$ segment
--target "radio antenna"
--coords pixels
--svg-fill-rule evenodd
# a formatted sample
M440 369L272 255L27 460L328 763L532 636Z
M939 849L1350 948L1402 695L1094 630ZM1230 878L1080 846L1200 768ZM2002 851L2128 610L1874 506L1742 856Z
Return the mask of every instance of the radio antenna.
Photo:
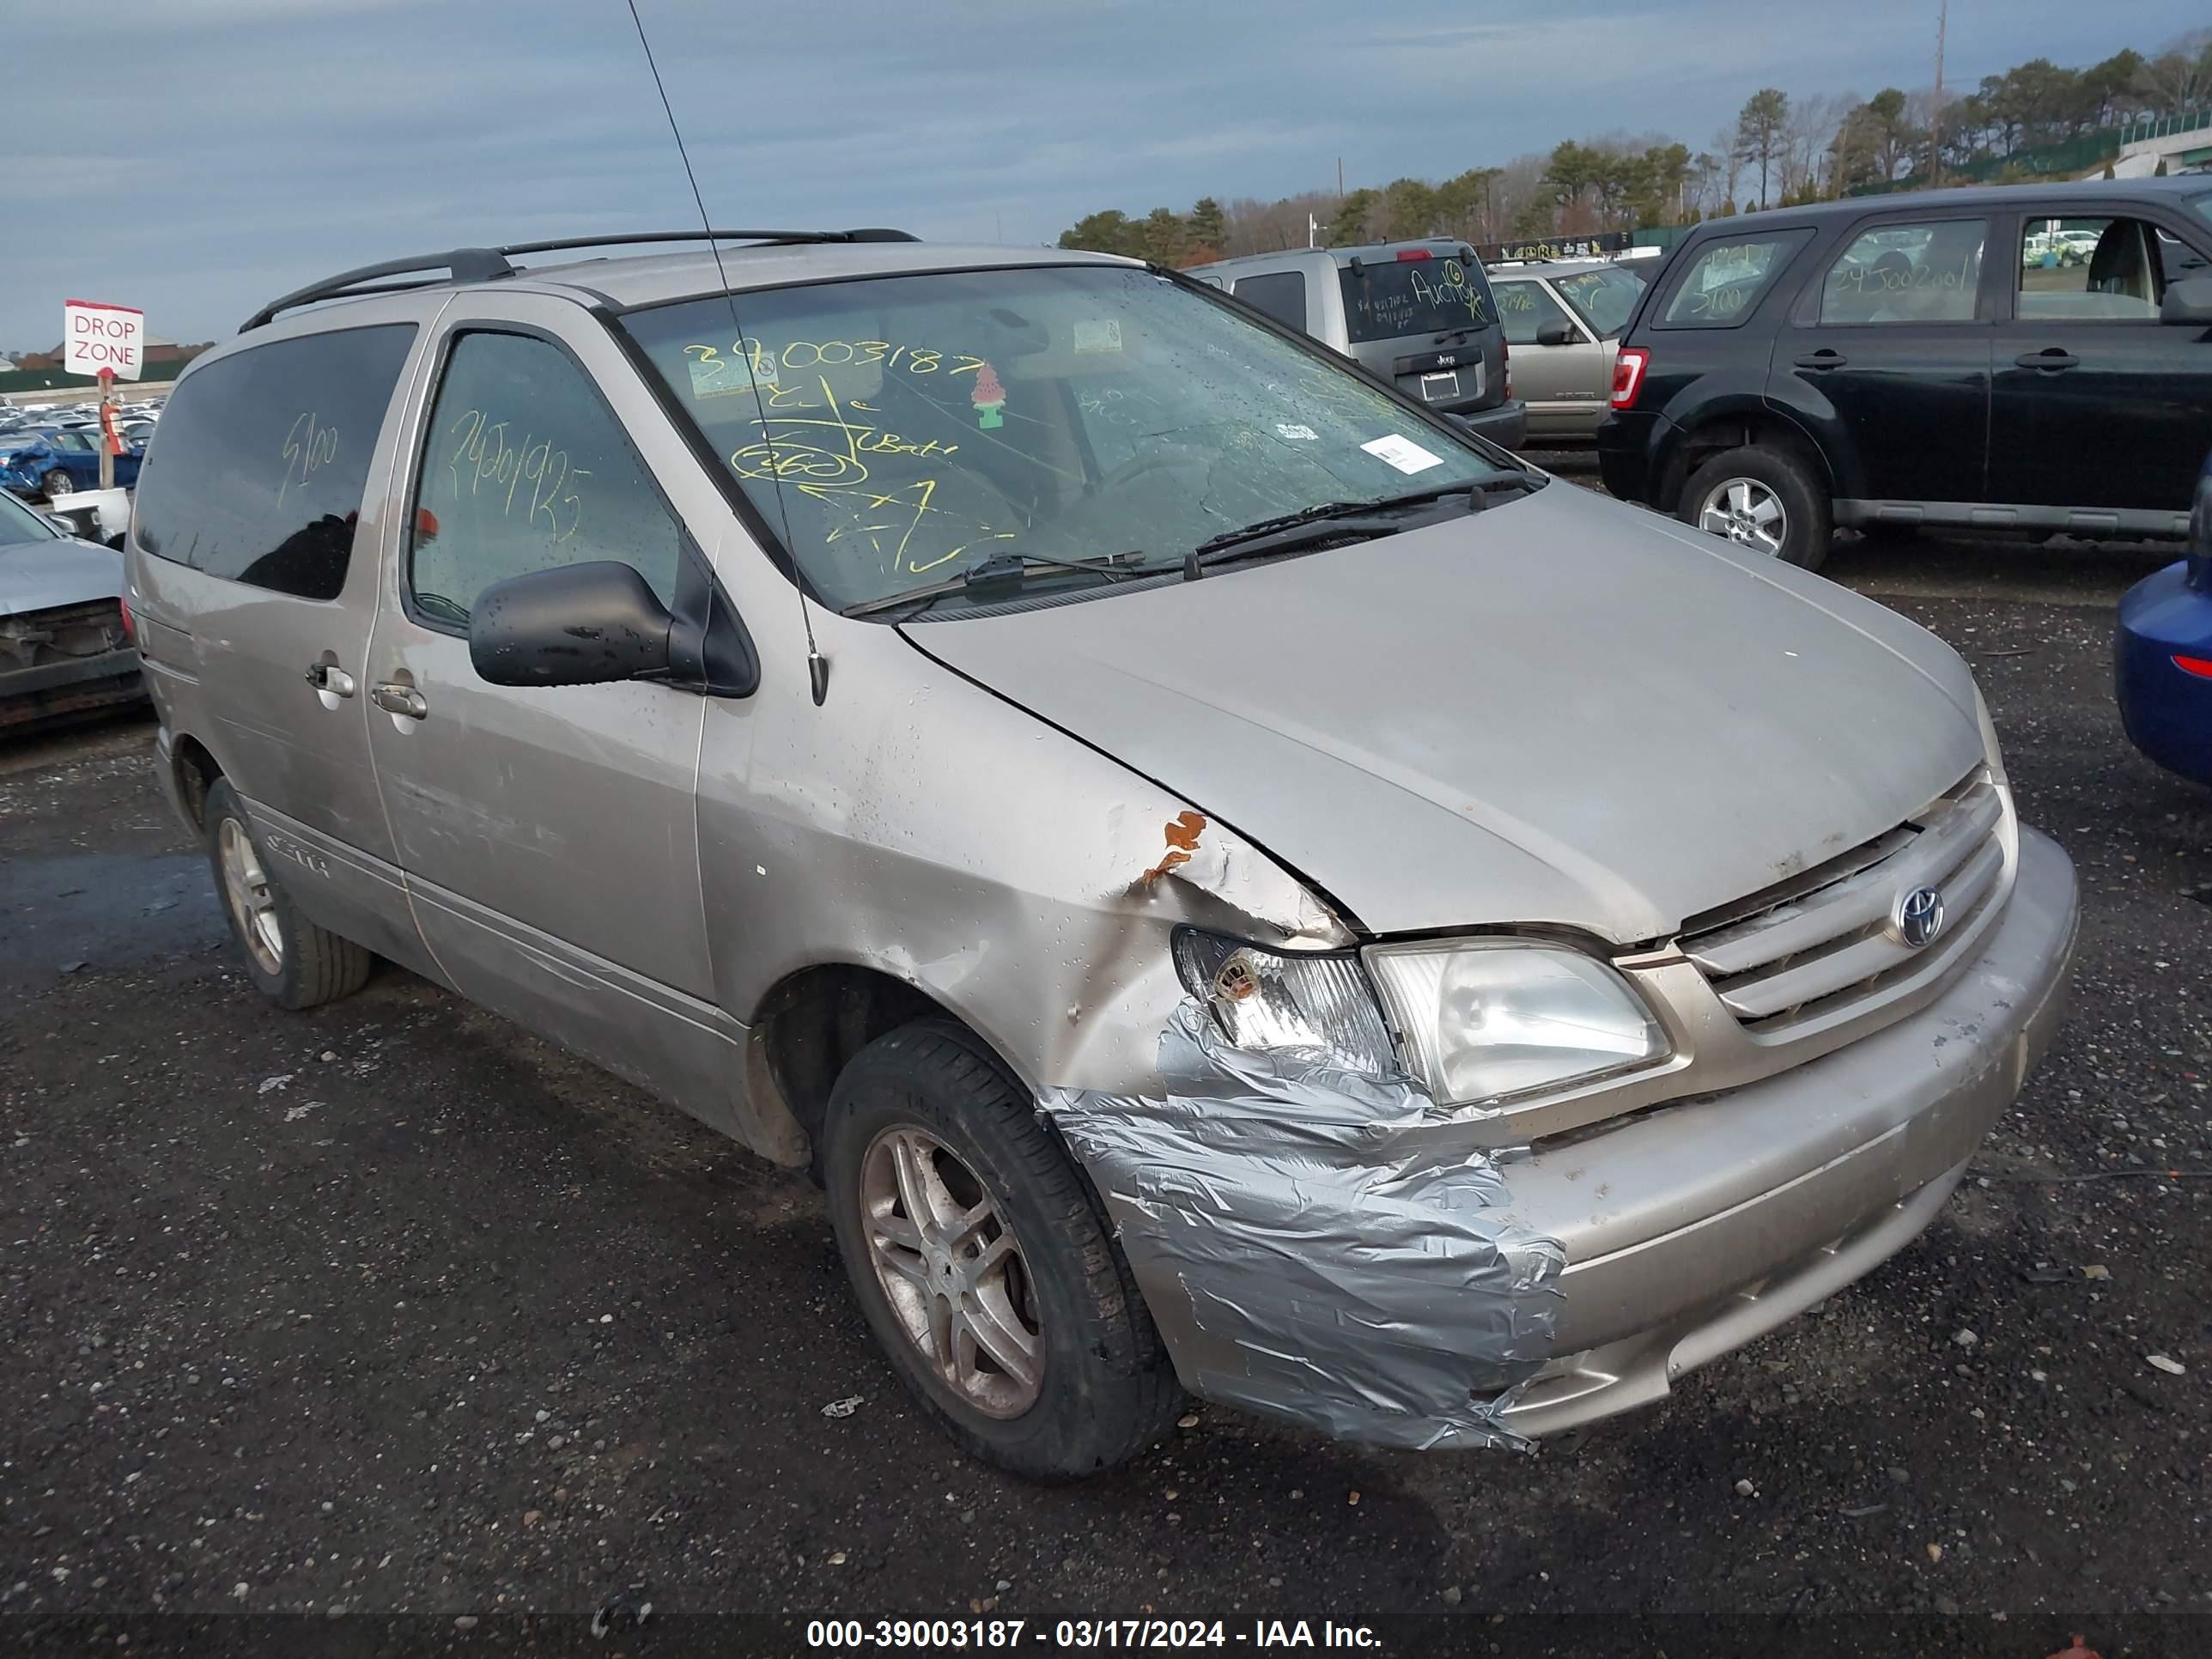
M744 366L755 400L786 545L793 562L792 576L797 594L806 647L810 685L814 705L822 707L826 698L830 664L818 651L812 630L803 574L797 564L797 544L791 527L775 451L773 436L734 297L692 165L635 0L626 2L677 147L718 274L736 337L735 349Z

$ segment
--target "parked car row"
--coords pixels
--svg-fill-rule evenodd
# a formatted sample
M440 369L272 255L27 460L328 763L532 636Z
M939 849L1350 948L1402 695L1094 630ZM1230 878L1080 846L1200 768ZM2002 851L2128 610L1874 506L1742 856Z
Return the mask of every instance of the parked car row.
M72 492L96 489L100 484L102 441L98 428L74 428L46 426L24 428L11 434L0 434L0 488L24 496L51 501ZM127 488L135 483L144 453L143 441L112 459L114 485Z

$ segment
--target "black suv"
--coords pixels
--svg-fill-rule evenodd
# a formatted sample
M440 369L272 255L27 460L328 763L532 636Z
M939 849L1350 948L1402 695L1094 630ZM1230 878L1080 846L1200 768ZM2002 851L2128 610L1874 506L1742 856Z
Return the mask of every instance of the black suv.
M2185 537L2196 471L2212 437L2212 184L2200 177L1946 191L1822 204L1707 222L1678 246L1623 332L1609 413L1597 435L1607 489L1803 567L1818 567L1838 525L1883 534L1927 524L2100 536Z

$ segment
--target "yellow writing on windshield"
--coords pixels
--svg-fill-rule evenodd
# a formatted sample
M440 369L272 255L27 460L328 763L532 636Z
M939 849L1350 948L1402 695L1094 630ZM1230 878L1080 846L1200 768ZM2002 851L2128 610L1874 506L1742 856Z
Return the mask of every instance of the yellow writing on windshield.
M963 446L934 438L918 440L872 422L853 419L827 376L817 376L811 391L818 392L822 402L804 406L814 412L765 414L750 422L760 435L729 455L729 464L740 478L790 485L799 494L849 517L824 534L824 543L860 542L884 558L885 569L921 574L947 563L986 542L1013 539L1014 532L948 512L937 501L943 482L933 475L888 485L873 481L870 462L883 458L940 459L957 455ZM940 552L915 545L924 529L946 532L956 543Z
M878 340L787 341L775 352L753 337L743 337L732 348L751 372L750 377L732 372L732 362L714 343L690 343L682 349L689 362L691 388L696 397L704 398L779 386L782 369L880 366L915 375L979 374L988 366L982 356Z

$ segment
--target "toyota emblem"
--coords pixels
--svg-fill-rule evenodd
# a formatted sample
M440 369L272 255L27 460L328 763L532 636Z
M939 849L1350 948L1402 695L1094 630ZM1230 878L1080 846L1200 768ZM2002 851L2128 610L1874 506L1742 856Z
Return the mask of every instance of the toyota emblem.
M1916 950L1923 948L1937 939L1945 921L1944 902L1940 890L1929 885L1911 890L1899 899L1893 918L1897 935L1905 945Z

